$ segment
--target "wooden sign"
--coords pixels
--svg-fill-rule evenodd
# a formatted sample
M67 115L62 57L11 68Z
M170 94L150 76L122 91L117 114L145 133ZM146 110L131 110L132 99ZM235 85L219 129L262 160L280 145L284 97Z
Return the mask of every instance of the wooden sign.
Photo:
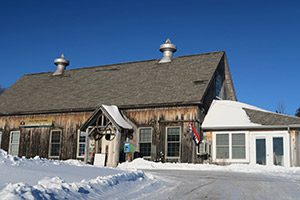
M26 119L20 122L20 127L48 127L53 125L53 124L52 120L46 119Z
M104 167L105 165L105 160L106 154L102 153L97 153L95 154L94 165L97 166Z

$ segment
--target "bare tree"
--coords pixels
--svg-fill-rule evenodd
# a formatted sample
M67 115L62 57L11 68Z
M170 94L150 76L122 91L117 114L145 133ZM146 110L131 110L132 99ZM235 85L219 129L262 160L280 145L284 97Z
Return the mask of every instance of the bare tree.
M279 102L281 103L278 103L276 111L276 113L279 113L284 114L285 112L285 106L283 102Z

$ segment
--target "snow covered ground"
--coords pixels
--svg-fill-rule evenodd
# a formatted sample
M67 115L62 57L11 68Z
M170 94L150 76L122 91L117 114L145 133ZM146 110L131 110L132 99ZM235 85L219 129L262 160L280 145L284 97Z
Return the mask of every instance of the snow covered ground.
M125 169L131 170L136 169L145 170L184 170L207 171L224 171L244 173L262 173L266 175L275 176L281 176L297 178L300 180L300 167L293 167L271 166L256 165L242 164L233 164L225 166L209 164L199 164L177 163L168 163L152 162L139 158L130 162L126 162L119 164L118 168L120 169L127 170Z
M154 191L164 188L162 182L149 175L147 176L144 172L135 170L126 170L110 168L96 167L74 160L62 161L58 161L43 159L36 157L32 159L19 158L14 156L9 155L4 151L0 149L0 199L51 199L102 199L108 196L114 199L121 199L125 198L134 199L142 198L143 194L149 194Z
M107 168L90 166L75 160L59 161L43 159L38 157L30 159L20 158L8 155L5 151L0 150L0 199L116 199L176 199L180 197L182 199L199 199L199 197L217 199L249 199L280 199L282 194L291 199L297 199L300 195L300 168L270 167L254 165L240 165L220 166L204 164L155 163L139 159L129 162L122 163L116 168ZM255 193L257 189L265 192L263 194ZM269 198L265 198L264 194L269 194ZM216 186L218 191L213 191ZM225 193L227 198L223 198Z

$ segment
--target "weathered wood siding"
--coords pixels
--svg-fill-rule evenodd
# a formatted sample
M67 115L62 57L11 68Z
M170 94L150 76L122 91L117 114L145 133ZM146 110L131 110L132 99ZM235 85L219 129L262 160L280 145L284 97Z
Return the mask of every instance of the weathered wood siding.
M193 147L193 143L191 135L189 132L189 122L193 122L198 127L198 123L194 122L200 118L198 108L197 106L187 106L183 107L156 108L142 109L137 109L127 110L123 111L126 116L136 125L135 130L133 136L132 143L137 144L138 140L138 136L139 128L144 127L153 127L152 142L152 151L151 160L158 160L160 151L166 156L166 127L173 126L177 126L181 127L181 139L180 160L173 160L171 161L188 162L193 162L195 158L195 153Z
M76 158L77 148L77 135L79 127L84 123L91 114L91 112L80 112L76 113L64 113L54 114L32 115L8 116L0 116L0 130L3 130L1 148L8 151L9 147L9 140L11 131L20 131L20 135L19 156L32 157L38 155L47 158L49 154L49 150L50 130L62 130L61 144L60 155L59 159L65 159ZM53 126L49 127L43 127L21 128L20 123L29 119L46 119L53 122Z

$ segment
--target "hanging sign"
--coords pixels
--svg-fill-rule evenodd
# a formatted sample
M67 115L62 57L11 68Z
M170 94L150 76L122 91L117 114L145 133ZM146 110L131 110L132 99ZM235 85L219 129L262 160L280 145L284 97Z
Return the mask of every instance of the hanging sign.
M135 150L134 145L133 145L130 143L126 142L125 144L124 142L124 153L128 153L136 151Z
M26 127L24 128L29 127L48 127L53 125L53 121L48 119L44 119L40 118L41 119L26 119L20 122L20 127Z

